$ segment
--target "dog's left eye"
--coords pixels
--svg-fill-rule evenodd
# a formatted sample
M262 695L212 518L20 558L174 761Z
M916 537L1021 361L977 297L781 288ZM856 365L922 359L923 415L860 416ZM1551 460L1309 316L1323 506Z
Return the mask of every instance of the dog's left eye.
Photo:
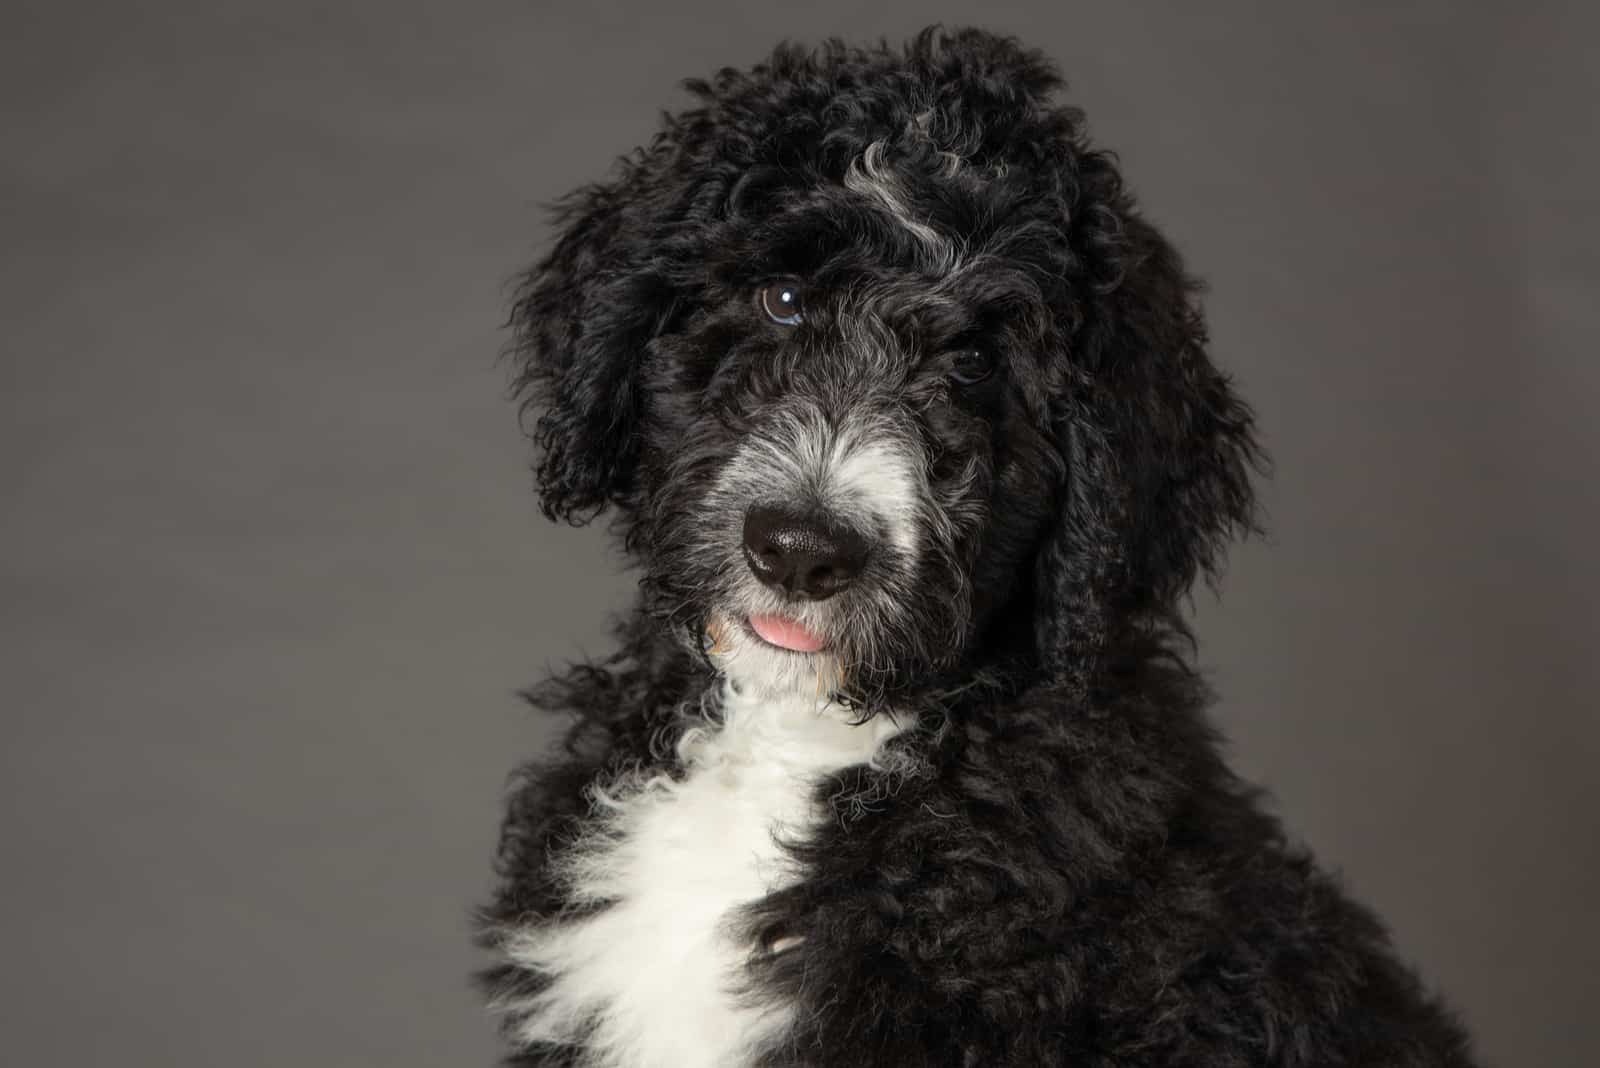
M975 348L960 351L954 354L949 378L960 385L969 386L987 379L994 370L994 358L987 350Z
M758 294L758 302L762 310L772 321L785 326L795 326L801 322L803 313L803 296L800 284L794 279L782 279L763 285Z

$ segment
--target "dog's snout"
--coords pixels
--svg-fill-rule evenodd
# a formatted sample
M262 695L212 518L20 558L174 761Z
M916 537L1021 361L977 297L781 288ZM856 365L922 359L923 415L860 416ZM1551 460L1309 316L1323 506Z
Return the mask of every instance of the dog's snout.
M750 569L762 583L785 590L793 596L815 600L823 600L846 588L863 570L871 547L865 538L849 528L815 515L809 515L783 508L757 506L747 513L743 530L744 553Z

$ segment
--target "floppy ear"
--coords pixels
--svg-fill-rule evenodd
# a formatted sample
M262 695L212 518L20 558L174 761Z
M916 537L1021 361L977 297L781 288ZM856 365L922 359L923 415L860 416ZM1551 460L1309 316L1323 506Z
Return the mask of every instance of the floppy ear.
M1077 254L1096 282L1069 354L1069 390L1056 423L1068 470L1062 515L1041 556L1040 649L1047 663L1079 668L1092 664L1106 641L1129 628L1178 627L1176 605L1200 573L1214 579L1230 538L1256 528L1250 471L1262 461L1253 436L1253 415L1207 355L1205 324L1195 300L1198 284L1186 275L1176 250L1134 210L1108 159L1089 153L1078 176L1086 196L1078 203Z
M658 236L672 215L672 174L680 154L669 130L646 151L624 161L615 181L583 187L563 200L552 215L558 236L553 249L527 273L518 291L511 321L516 333L512 353L519 366L514 386L525 414L538 412L531 435L540 453L536 471L542 509L548 517L582 524L609 505L626 501L631 493L640 437L640 366L648 344L665 326L674 309L673 291L652 259Z

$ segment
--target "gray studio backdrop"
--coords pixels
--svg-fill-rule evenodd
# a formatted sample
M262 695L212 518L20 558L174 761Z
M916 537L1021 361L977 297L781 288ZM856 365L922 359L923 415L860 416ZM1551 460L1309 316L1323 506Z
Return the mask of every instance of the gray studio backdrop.
M1010 29L1052 52L1148 207L1210 281L1215 350L1257 405L1277 471L1266 491L1273 535L1238 550L1222 598L1195 605L1237 765L1274 791L1286 819L1390 919L1403 952L1459 1004L1493 1063L1555 1068L1599 1064L1597 931L1599 430L1594 23L1534 5L912 3L222 3L9 3L0 66L0 310L3 314L3 512L0 516L0 946L1 1060L13 1065L487 1065L496 1046L469 982L468 906L483 896L505 772L549 737L511 694L553 662L605 647L604 616L630 596L599 531L560 531L538 519L498 351L506 282L543 237L540 207L648 135L682 77L755 60L781 36L905 36L933 19Z

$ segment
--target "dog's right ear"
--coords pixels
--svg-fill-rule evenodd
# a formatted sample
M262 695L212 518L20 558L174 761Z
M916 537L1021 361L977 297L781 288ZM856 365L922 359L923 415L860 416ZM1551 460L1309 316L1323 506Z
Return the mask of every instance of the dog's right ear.
M581 188L559 203L552 214L557 236L553 249L527 273L518 291L511 320L515 335L512 353L518 365L514 388L525 418L537 414L530 435L539 451L536 472L542 510L548 517L582 524L611 504L627 502L632 491L640 441L640 367L650 340L663 330L674 310L673 290L652 257L663 228L673 214L671 176L681 158L680 146L669 136L662 136L648 150L623 161L616 179Z

